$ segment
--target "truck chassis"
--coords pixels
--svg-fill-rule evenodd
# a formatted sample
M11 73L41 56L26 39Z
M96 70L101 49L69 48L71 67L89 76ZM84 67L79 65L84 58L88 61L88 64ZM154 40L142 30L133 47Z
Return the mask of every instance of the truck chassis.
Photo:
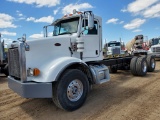
M137 56L128 56L122 57L108 58L101 61L91 62L90 63L94 64L98 63L99 64L103 64L109 67L110 73L116 73L118 69L119 70L131 70L131 73L136 76L145 76L147 72L153 72L155 68L155 64L156 64L154 56L150 55L139 55Z

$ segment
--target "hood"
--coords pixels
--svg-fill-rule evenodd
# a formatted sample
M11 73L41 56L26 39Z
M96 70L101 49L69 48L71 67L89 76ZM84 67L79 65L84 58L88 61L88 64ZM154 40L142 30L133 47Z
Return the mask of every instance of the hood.
M45 65L47 63L58 58L63 57L71 56L71 54L69 50L70 44L70 36L68 35L64 35L62 36L57 36L45 38L40 39L30 40L26 41L26 42L29 46L30 47L29 51L25 51L26 57L26 67L34 67L34 68Z
M120 48L120 46L115 46L111 47L108 47L108 51L112 51L111 50L116 48Z
M153 47L160 47L160 44L155 44L157 45L150 46Z

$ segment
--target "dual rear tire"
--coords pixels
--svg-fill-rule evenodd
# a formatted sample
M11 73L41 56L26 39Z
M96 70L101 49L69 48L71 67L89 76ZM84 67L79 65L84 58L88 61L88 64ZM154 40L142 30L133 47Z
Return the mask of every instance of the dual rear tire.
M148 57L143 56L141 57L133 57L131 60L130 65L131 73L136 76L145 76L147 74L147 70L149 72L153 72L155 69L155 63L156 65L155 60L153 56L146 56Z

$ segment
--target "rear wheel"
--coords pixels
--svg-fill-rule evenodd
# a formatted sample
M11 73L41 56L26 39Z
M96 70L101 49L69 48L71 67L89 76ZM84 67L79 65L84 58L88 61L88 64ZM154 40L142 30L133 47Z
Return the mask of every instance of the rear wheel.
M156 64L154 56L147 56L147 62L148 72L153 72L155 69Z
M137 59L136 68L137 74L140 76L145 76L147 72L147 64L146 57L140 57Z
M130 65L130 69L132 74L136 76L137 75L139 74L137 74L136 65L138 57L133 57L131 60Z
M53 100L54 102L58 107L68 111L72 111L77 109L81 107L85 101L89 90L89 84L88 80L86 76L82 71L75 69L70 69L65 72L57 83L53 85Z
M117 67L115 66L109 66L109 72L112 73L117 73Z

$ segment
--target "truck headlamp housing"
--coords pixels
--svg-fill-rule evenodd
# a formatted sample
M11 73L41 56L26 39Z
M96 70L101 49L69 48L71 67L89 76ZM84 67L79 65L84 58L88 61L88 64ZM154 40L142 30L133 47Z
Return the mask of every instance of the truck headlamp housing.
M28 68L27 71L27 75L30 76L38 76L40 74L40 70L37 68L35 68L31 69L33 68Z

